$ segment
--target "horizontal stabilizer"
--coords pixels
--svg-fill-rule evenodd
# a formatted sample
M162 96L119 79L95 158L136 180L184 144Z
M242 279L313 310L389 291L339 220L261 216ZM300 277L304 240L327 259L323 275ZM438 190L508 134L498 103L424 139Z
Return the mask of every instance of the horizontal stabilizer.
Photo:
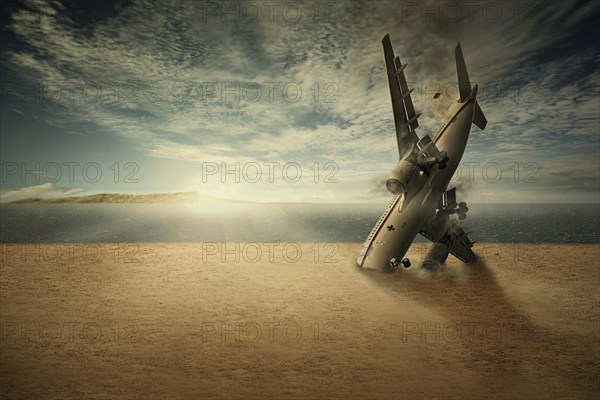
M482 130L484 130L486 126L487 122L487 120L480 107L478 103L479 102L475 102L475 106L473 118L473 124L474 124Z

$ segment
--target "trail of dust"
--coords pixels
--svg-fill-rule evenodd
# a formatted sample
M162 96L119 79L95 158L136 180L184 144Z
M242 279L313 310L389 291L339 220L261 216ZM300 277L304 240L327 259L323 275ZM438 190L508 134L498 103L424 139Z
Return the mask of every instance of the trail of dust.
M575 392L579 388L573 381L589 379L589 371L599 367L598 359L592 354L580 354L578 363L574 365L573 360L565 356L564 348L573 353L586 346L588 338L570 333L551 332L535 323L532 317L515 304L498 282L496 275L482 259L468 265L455 263L432 272L419 268L395 271L389 274L365 274L383 289L390 291L400 298L406 298L442 316L441 330L436 331L435 325L439 322L426 322L421 329L428 331L430 335L444 335L444 328L452 327L454 331L462 329L459 340L449 340L443 345L463 347L462 362L478 365L489 385L502 385L497 375L501 374L506 379L515 379L511 383L519 393L536 396L535 388L528 382L521 380L520 375L555 376L555 385L570 386Z
M365 272L366 276L382 287L395 293L409 297L417 303L427 307L449 319L458 319L467 317L481 321L494 322L500 320L518 321L526 325L527 329L534 330L533 323L525 314L512 304L496 280L493 271L480 259L471 265L462 264L443 267L433 272L421 268L399 269L391 273L386 274Z

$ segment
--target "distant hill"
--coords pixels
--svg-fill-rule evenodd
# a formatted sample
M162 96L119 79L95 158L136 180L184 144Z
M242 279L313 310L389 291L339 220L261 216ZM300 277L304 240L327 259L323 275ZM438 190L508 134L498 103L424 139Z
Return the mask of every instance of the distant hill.
M223 201L227 202L230 201L207 196L201 196L196 192L178 192L176 193L162 193L137 195L131 194L107 193L79 196L75 196L60 198L49 199L31 198L16 200L9 203L28 204L38 203L43 204L66 203L125 203L129 204L152 203L195 203L201 201L219 202Z

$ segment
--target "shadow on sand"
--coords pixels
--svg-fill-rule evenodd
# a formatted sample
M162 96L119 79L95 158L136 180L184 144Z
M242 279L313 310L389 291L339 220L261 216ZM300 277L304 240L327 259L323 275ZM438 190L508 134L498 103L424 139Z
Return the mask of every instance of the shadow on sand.
M362 270L362 273L381 287L402 296L407 296L417 303L440 315L449 320L475 321L480 324L495 325L500 323L518 325L519 329L524 329L531 333L536 329L531 319L513 304L498 283L492 270L480 259L470 264L443 268L434 272L415 267L408 270L399 269L391 273L380 273Z
M586 338L576 334L551 330L535 322L531 316L514 304L499 283L493 271L481 258L472 264L446 267L433 273L419 267L387 273L361 270L361 272L384 290L391 291L404 306L413 302L439 315L439 321L421 321L428 324L440 322L442 326L475 327L479 329L468 332L462 329L459 340L443 340L443 328L440 337L434 345L453 348L452 352L458 352L461 364L472 366L479 372L482 385L524 397L550 395L556 391L567 389L570 393L587 393L595 386L591 383L598 364L593 352L587 353ZM444 363L444 354L441 350L439 362ZM548 386L548 380L555 382L555 387ZM510 385L498 386L508 381Z
M536 334L537 329L530 317L512 303L499 284L492 270L481 259L471 264L443 268L435 272L424 270L419 267L387 273L362 272L382 288L422 306L439 315L441 319L418 321L427 325L430 332L437 323L440 327L435 343L427 342L434 346L451 347L456 354L460 354L461 362L476 366L485 385L496 385L499 375L517 381L523 370L525 359L522 351ZM528 392L528 383L522 382L512 389ZM446 362L442 356L438 362Z

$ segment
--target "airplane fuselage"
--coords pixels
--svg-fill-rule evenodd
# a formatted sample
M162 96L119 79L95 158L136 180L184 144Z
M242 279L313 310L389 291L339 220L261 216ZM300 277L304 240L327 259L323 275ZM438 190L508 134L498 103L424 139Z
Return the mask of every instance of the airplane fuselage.
M439 215L438 210L442 196L460 163L469 137L475 106L475 99L470 99L463 103L459 102L453 104L448 111L451 117L442 126L433 140L439 150L447 152L449 159L446 169L440 169L436 166L432 168L429 176L419 171L412 175L406 193L401 195L396 195L368 237L357 260L358 265L363 268L379 270L387 270L391 259L399 260L404 257L417 234L423 230L423 226L436 227L433 231L433 240L439 240L446 231L447 215Z

